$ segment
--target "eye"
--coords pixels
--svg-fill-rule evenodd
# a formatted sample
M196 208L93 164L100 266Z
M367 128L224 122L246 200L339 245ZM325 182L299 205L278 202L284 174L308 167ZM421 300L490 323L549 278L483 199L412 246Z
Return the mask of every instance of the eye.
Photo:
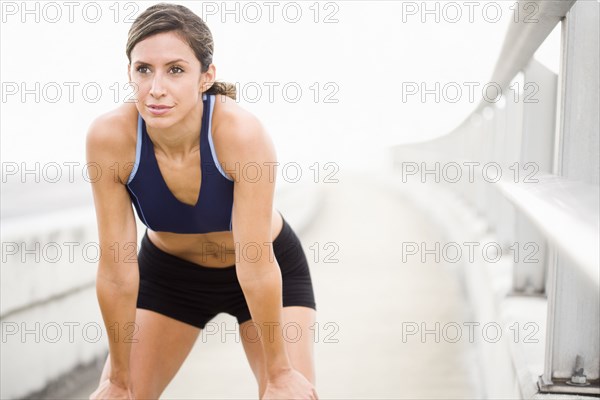
M136 70L136 71L142 73L146 73L142 71L140 70L147 69L149 68L146 66L139 66Z
M176 70L180 71L175 73L179 74L183 72L185 71L180 67L178 66L174 66L170 69L173 71L174 70Z

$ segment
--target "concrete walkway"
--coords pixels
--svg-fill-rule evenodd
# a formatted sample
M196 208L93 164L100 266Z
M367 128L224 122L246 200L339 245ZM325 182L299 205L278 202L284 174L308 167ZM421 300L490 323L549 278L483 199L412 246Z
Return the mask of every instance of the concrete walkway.
M480 398L480 392L477 388L476 364L472 347L465 339L453 344L442 339L437 344L433 332L422 340L419 334L402 338L403 328L408 324L433 330L436 323L461 322L468 319L468 306L463 298L455 272L449 266L433 262L423 263L415 256L403 264L401 254L401 242L433 243L441 238L440 234L415 207L402 197L370 182L367 173L338 175L339 183L328 184L324 204L313 224L299 235L310 262L318 310L317 319L320 337L315 346L318 392L321 399ZM162 399L257 399L257 388L239 339L232 333L224 341L217 336L200 336L192 352L163 395ZM65 397L86 399L95 386L94 382ZM213 320L235 331L234 317L222 314ZM313 261L313 247L317 244L321 251L318 264ZM339 262L323 263L324 254L329 254ZM333 241L338 247L337 252L324 246Z

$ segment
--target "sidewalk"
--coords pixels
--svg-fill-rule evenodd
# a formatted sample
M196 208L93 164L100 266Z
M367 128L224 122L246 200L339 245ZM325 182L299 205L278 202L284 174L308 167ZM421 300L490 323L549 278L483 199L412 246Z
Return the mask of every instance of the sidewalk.
M367 174L337 176L341 182L329 185L324 203L313 224L300 234L311 268L317 304L320 339L315 345L318 393L321 399L481 398L477 388L476 363L468 342L462 340L456 343L436 342L432 333L424 344L417 334L402 341L403 323L426 324L427 329L433 329L436 322L465 321L468 307L461 294L457 278L450 267L437 263L402 262L400 242L432 242L440 239L435 227L427 224L426 219L407 202L378 186L370 184ZM201 335L191 353L177 375L163 394L163 399L257 399L257 388L241 344L232 333L225 340ZM69 395L68 399L86 399L96 385L96 381ZM212 321L224 324L234 332L235 318L221 313ZM317 245L320 250L319 264L314 262L311 247ZM327 253L338 263L322 263ZM329 242L337 244L337 252L325 244Z

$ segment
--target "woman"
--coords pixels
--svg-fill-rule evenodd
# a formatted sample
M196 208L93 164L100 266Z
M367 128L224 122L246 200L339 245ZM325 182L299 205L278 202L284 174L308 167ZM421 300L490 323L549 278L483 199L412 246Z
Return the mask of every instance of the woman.
M101 251L97 277L97 296L109 337L109 354L97 389L89 398L157 399L176 374L206 323L221 311L236 317L247 358L257 380L259 398L316 399L311 328L315 320L316 308L308 265L297 236L273 205L276 155L272 141L256 117L236 104L234 85L215 82L212 35L204 22L186 7L170 4L157 4L144 11L131 26L126 49L129 79L137 89L136 102L125 104L99 117L91 124L87 137L87 161L101 167L102 175L92 183ZM139 219L147 226L139 253L135 254L137 239L132 202ZM289 322L300 330L300 339L287 340L282 329Z

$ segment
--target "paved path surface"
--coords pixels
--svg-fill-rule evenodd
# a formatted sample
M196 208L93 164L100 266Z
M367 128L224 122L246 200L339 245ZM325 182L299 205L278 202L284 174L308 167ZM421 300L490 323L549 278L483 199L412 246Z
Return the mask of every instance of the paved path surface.
M397 194L370 183L367 173L339 176L340 183L328 185L324 204L314 222L300 236L310 262L313 254L309 247L318 242L322 252L326 242L334 242L340 247L336 254L327 249L338 263L311 262L311 272L314 282L321 336L315 348L318 392L321 399L479 398L473 349L466 340L450 343L442 339L438 344L430 333L423 342L418 334L402 340L403 323L415 323L434 330L435 323L461 322L466 320L468 307L462 295L456 274L449 266L432 262L422 263L414 257L403 264L400 252L402 241L433 243L441 238L438 232L412 204ZM226 339L200 337L190 355L163 395L162 399L257 399L257 389L240 341L232 334ZM87 398L95 383L64 396L70 399ZM212 321L222 323L234 330L234 317L222 314ZM335 323L326 329L327 322Z

